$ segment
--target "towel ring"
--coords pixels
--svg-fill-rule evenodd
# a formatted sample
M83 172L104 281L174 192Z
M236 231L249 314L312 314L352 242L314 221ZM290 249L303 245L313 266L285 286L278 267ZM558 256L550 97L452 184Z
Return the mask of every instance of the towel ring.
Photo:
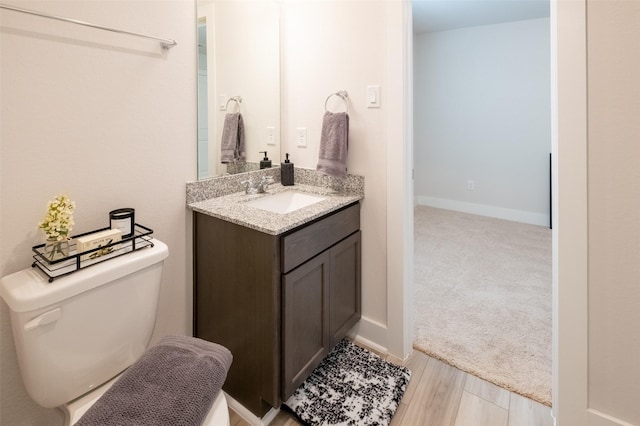
M237 108L239 112L240 106L241 101L242 103L242 97L240 96L233 96L227 100L225 106L225 110L229 109L228 108L229 102L233 101L236 102Z
M330 94L326 99L325 102L325 111L329 112L328 111L327 104L329 100L332 96L337 96L341 98L344 102L345 103L346 113L348 113L348 95L347 91L343 90Z

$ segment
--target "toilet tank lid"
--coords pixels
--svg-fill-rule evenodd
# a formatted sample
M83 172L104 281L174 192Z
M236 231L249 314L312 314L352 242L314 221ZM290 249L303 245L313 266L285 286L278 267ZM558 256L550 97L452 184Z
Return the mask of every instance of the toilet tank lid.
M168 257L169 251L167 245L156 239L152 239L154 245L98 264L57 279L49 284L48 278L36 268L25 269L4 277L0 281L0 295L13 312L26 312L43 308L77 295L162 261Z

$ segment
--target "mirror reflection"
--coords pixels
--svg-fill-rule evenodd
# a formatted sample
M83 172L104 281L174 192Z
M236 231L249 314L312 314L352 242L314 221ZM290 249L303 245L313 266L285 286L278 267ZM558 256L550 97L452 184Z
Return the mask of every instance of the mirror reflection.
M280 163L280 12L277 1L224 0L199 0L197 4L198 15L197 28L198 52L198 152L197 175L199 179L258 169L265 150L274 165ZM230 154L231 145L237 145L237 153ZM225 119L228 125L225 133ZM240 154L244 147L244 157Z

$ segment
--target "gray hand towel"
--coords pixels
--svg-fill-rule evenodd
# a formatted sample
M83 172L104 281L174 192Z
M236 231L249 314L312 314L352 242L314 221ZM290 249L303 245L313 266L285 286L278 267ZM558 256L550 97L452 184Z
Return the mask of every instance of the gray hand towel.
M132 426L181 425L185 426L200 425L208 413L223 384L232 361L232 356L228 349L220 345L196 338L183 336L168 336L146 351L79 420L75 426Z
M234 113L227 113L225 117L221 142L221 163L228 163L236 161L244 162L246 158L244 134L244 128L242 115L238 112Z
M324 115L323 120L319 153L319 160L317 166L317 170L328 175L338 177L346 177L347 173L347 167L346 167L348 148L349 116L346 112L332 113L327 111Z

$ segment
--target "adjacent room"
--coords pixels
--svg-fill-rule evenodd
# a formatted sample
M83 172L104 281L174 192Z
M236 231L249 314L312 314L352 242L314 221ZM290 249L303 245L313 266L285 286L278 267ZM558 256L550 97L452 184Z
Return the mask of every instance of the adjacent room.
M549 2L530 2L427 2L415 1L414 6L414 133L415 208L415 335L414 348L467 372L545 405L551 405L551 346L552 323L551 307L552 273L550 191L551 113Z

